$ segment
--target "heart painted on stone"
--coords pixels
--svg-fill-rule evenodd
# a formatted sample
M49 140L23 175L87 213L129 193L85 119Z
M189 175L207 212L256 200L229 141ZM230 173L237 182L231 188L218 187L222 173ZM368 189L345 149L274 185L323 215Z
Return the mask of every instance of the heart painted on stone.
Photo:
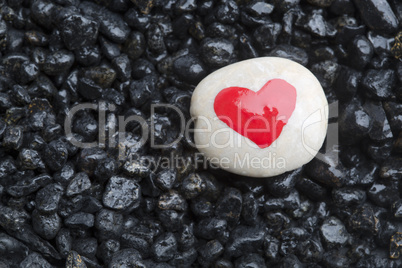
M219 92L214 101L214 109L217 117L235 131L252 141L261 148L269 147L281 134L283 127L286 125L294 110L296 105L296 89L290 84L282 79L272 79L267 82L259 91L255 92L247 88L239 87L228 87Z

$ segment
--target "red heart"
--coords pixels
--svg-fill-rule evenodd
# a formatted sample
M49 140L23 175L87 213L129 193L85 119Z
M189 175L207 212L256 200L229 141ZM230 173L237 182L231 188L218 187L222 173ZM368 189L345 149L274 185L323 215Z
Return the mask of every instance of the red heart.
M218 118L238 133L251 140L261 148L265 148L271 145L280 135L283 128L294 111L296 103L296 90L292 85L281 79L271 79L257 92L241 87L228 87L219 92L214 101L214 109Z

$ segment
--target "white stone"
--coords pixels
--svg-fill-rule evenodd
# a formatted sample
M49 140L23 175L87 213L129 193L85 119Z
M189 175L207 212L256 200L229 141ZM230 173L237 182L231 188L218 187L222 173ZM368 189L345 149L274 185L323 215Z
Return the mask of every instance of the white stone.
M286 59L274 57L263 57L243 61L222 68L211 74L201 81L194 91L191 102L191 114L195 120L195 129L194 138L196 146L211 162L232 173L254 177L271 177L299 168L313 159L322 145L326 136L328 117L328 104L320 83L310 71L298 63ZM268 147L261 149L253 142L232 129L218 118L214 110L214 104L215 98L220 91L226 88L235 86L244 87L256 92L268 81L276 78L283 79L295 87L297 95L295 108L292 114L279 137Z

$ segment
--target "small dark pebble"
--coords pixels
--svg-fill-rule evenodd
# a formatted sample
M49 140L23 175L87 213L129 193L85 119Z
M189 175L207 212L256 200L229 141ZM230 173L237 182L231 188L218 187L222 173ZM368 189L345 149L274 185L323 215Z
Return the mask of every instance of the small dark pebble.
M95 42L98 35L98 29L99 25L96 21L89 19L81 15L74 15L69 16L63 20L61 27L62 30L61 33L64 42L68 49L73 50L77 49L84 46L93 44Z
M52 240L50 239L56 238L55 237L60 229L62 223L60 218L57 213L55 213L47 215L42 215L38 210L34 210L32 214L32 221L34 229L34 231L38 234L43 238L47 240Z
M246 227L240 226L233 230L231 234L230 238L226 247L225 253L230 256L238 257L244 254L253 252L263 244L264 241L265 231L257 227Z
M105 191L103 197L103 204L107 207L112 209L121 210L134 209L139 206L140 200L141 188L136 182L123 177L113 176L115 177L110 178L106 186Z
M78 253L74 251L70 251L67 258L66 263L66 268L84 268L88 267L85 265L85 263L82 258Z
M391 33L397 30L398 24L399 22L387 1L363 0L355 0L354 2L360 12L362 18L367 25L373 30L380 32L387 33Z
M201 45L201 52L203 56L204 61L210 66L214 68L217 68L225 66L231 63L235 60L236 56L234 52L234 47L232 43L225 39L221 38L216 38L212 39L205 39Z
M70 197L73 196L84 193L89 190L91 186L91 182L87 174L83 172L80 172L71 180L66 189L66 196Z
M63 187L57 184L49 184L37 193L35 203L36 201L36 207L40 212L45 213L53 213L58 210L58 205L64 191Z
M173 258L177 251L177 242L175 236L171 233L167 233L158 237L154 243L151 248L151 251L156 261L160 262L167 261Z
M345 245L347 243L349 236L348 232L347 232L345 227L341 221L337 218L333 217L330 217L324 221L320 228L322 238L327 248L331 248L338 247Z

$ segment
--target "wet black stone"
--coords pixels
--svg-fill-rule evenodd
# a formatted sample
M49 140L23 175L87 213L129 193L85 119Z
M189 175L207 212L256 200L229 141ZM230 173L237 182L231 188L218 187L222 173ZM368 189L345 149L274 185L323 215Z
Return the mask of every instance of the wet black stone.
M66 46L69 50L74 50L84 46L91 45L96 41L98 34L98 28L99 26L97 22L93 20L78 14L76 15L72 15L65 18L61 26L61 34L64 42Z
M160 195L158 203L158 208L161 209L166 210L170 210L185 211L187 208L187 203L185 199L176 191L172 190L168 191L170 192Z
M389 98L392 94L392 90L395 84L396 80L395 72L391 69L379 70L369 69L365 74L362 80L362 86L367 97L372 98L379 100L383 100Z
M59 254L53 246L47 241L43 239L37 235L35 233L30 225L25 224L21 226L20 226L18 230L15 230L11 232L8 230L13 236L14 237L23 242L31 249L33 249L37 252L41 253L44 257L48 258L52 258L56 260L60 260L61 258Z
M178 212L174 210L159 210L158 213L158 218L162 223L164 227L168 230L175 231L179 230L183 225L184 223L184 213L182 212Z
M99 245L97 253L97 257L102 260L103 260L104 263L108 263L111 261L113 254L120 250L120 245L119 241L111 239L103 241L100 245Z
M253 34L255 40L259 47L263 50L270 50L275 47L277 39L282 29L282 28L281 24L277 23L268 23L270 24L266 24L262 25L255 30Z
M75 55L75 60L80 64L84 66L92 66L97 65L100 63L101 59L101 54L100 50L98 46L81 46L81 47L77 49L74 51Z
M267 189L268 189L271 195L278 197L284 197L288 195L293 189L295 185L301 174L302 170L301 169L297 169L294 171L288 172L282 175L274 177L274 178L269 180L266 184Z
M379 206L387 208L391 206L393 202L399 198L399 192L395 184L394 183L390 183L389 185L383 183L377 182L375 182L368 191L368 196L373 203Z
M68 157L68 152L64 142L56 140L51 142L46 146L44 154L45 154L45 162L47 166L51 169L55 171L61 169L67 161Z
M336 94L339 100L344 101L348 101L356 94L360 80L361 80L362 74L359 72L353 69L349 68L345 66L341 66L338 76L334 85L336 89Z
M172 259L176 253L177 251L177 242L175 237L173 233L165 233L158 237L155 241L151 248L152 255L154 256L155 260L159 262L168 261Z
M132 70L132 74L133 78L138 79L140 79L155 72L155 68L153 64L147 60L142 58L140 58L133 62Z
M31 99L25 87L23 87L19 85L14 85L10 93L12 100L15 103L19 106L23 106L29 104L31 101Z
M109 180L106 186L105 191L103 195L103 204L107 207L112 209L121 210L127 210L127 209L131 210L136 208L139 206L141 194L141 189L139 185L135 181L122 177L116 176L112 176Z
M387 1L362 0L353 0L362 17L364 21L372 30L384 33L392 33L396 31L398 26L399 21L396 17Z
M342 207L346 206L359 205L363 203L366 199L366 192L362 190L353 188L345 187L343 188L333 189L332 192L332 196L334 203L338 206Z
M146 33L146 38L149 49L153 52L159 54L163 53L166 49L164 42L164 38L163 33L160 28L157 24L151 24Z
M66 189L66 196L71 197L71 196L75 196L83 193L88 192L91 187L91 182L88 176L85 172L81 172L76 174L74 178L71 180Z
M71 215L69 217L64 220L64 224L68 227L73 228L85 228L83 229L89 228L94 226L94 215L87 213L83 212L79 212Z
M0 110L3 112L12 107L12 103L10 97L10 95L6 93L0 93Z
M87 267L81 256L75 251L70 251L68 254L66 262L66 267L71 268L87 268Z
M85 199L82 212L86 212L92 214L97 212L101 209L103 208L101 201L96 198L91 196L87 196Z
M316 263L321 261L322 259L322 255L324 251L325 250L317 238L317 240L311 239L310 239L300 242L297 249L298 256L301 261L307 263Z
M175 184L177 175L175 170L173 169L165 169L158 173L156 177L155 184L162 190L170 190Z
M222 3L217 6L215 10L215 16L217 20L225 24L231 24L235 22L238 18L239 16L239 9L235 1L231 0L224 0L226 1L222 1Z
M212 67L222 67L231 63L236 57L233 44L227 40L222 38L215 38L213 39L204 39L201 45L201 50L202 58L206 64Z
M323 240L327 248L332 248L342 246L346 244L349 238L349 235L344 225L338 218L334 217L330 217L324 221L320 228L320 233Z
M43 174L45 175L40 175L33 178L29 177L30 178L25 178L10 186L6 188L7 193L12 196L15 197L21 197L26 196L37 191L41 187L43 187L47 185L52 182L52 178L50 176Z
M31 14L32 18L42 26L51 30L52 24L53 13L56 7L52 2L44 1L36 1L32 6L31 10Z
M144 239L135 235L130 234L128 233L124 233L121 238L121 246L124 248L133 248L139 251L143 257L149 257L150 253L150 246L148 242Z
M173 72L181 79L191 84L195 84L197 83L205 77L207 73L203 63L202 62L202 61L195 57L191 55L186 55L176 59L173 63Z
M25 122L22 120L26 117L27 111L25 108L26 107L10 107L6 112L5 120L7 122L5 123L12 124Z
M382 141L393 138L393 135L387 118L384 110L381 103L372 101L367 101L364 105L365 110L367 111L370 116L372 120L372 127L369 133L369 136L372 140L377 141Z
M302 28L313 35L317 37L334 36L335 36L336 32L335 28L328 22L325 19L323 15L323 10L317 9L306 15L302 16L298 18L295 25Z
M136 9L132 8L131 8L124 14L124 18L130 27L133 27L143 32L148 29L151 20L151 16L144 14L139 13Z
M341 187L345 182L345 169L342 164L336 160L339 153L339 149L333 147L332 148L328 148L326 152L321 160L313 159L306 167L307 174L311 177L310 178L326 185L333 187Z
M397 180L401 178L402 176L401 166L402 160L401 158L393 157L391 157L384 162L381 167L380 172L379 174L381 178L388 179L392 179Z
M34 46L44 46L48 45L49 39L48 35L45 34L45 33L38 31L26 31L24 35L26 41L30 44Z
M349 46L348 48L348 52L350 56L350 66L356 69L362 70L370 61L372 56L373 56L374 50L372 45L368 39L365 36L359 35L354 38L352 42Z
M297 182L296 187L298 191L302 193L306 196L315 201L324 200L327 196L327 189L322 186L321 185L306 177L301 177Z
M280 230L288 228L290 223L290 219L287 215L280 211L275 211L277 212L268 212L265 216L266 221L267 219L267 225L274 233L278 233L281 231Z
M367 235L371 234L372 235L378 233L379 227L379 220L374 213L374 212L371 206L367 204L364 204L364 205L355 209L354 209L352 214L349 218L348 220L348 224L352 230L360 233L364 233Z
M367 35L368 40L369 39L373 46L375 51L378 55L384 56L390 54L391 45L392 39L386 37L372 31L369 31Z
M34 231L38 234L43 238L47 240L52 240L50 239L56 238L55 237L60 229L62 224L61 220L57 213L50 214L46 215L46 214L42 215L38 210L34 210L32 214L32 222Z
M234 188L227 188L221 197L217 202L216 210L215 211L215 215L224 219L228 221L229 225L232 226L236 224L240 217L240 215L242 207L243 200L242 199L241 192L238 190Z
M72 249L82 256L85 256L91 259L93 259L95 256L97 249L98 246L96 238L82 238L78 239L74 239L72 246Z
M72 239L71 234L69 230L65 228L61 228L57 234L55 238L56 247L58 251L62 257L66 258L70 251L72 247Z
M220 242L216 240L211 240L204 245L200 248L198 250L199 255L198 258L199 263L204 266L208 266L209 265L214 261L224 252L224 248Z
M112 66L116 71L116 76L119 80L124 82L131 78L131 71L132 73L131 63L127 55L126 54L122 54L122 55L115 57L112 61Z
M3 147L18 150L22 145L24 135L23 134L23 130L21 126L9 126L11 127L7 127L3 135Z
M341 252L337 250L333 250L325 253L324 252L323 258L323 262L327 267L331 267L336 268L346 267L350 265L350 262L348 258Z
M24 169L35 169L39 168L40 169L44 169L45 167L45 165L40 156L38 152L34 150L28 149L24 149L20 152L19 156L19 160L21 165Z
M333 61L325 61L314 64L310 67L312 72L317 78L321 84L323 88L327 89L332 87L332 86L336 80L340 69L339 64Z
M35 267L52 268L53 266L48 262L40 255L37 253L34 252L30 254L20 263L20 267Z
M95 84L103 88L107 88L110 87L116 78L116 71L110 67L108 66L96 66L98 67L93 67L89 68L85 71L83 79L84 78L86 78L91 80L95 82Z
M402 233L398 232L391 237L390 246L390 258L396 259L400 257L401 252L402 238Z
M182 182L181 191L186 199L192 199L199 195L205 190L206 186L202 179L198 174L194 173L195 174L191 174L185 178Z
M398 103L394 102L384 102L383 105L385 111L393 133L398 133L401 129L402 131L402 118L399 116L402 110L402 105Z
M279 253L280 241L276 238L272 236L267 234L264 239L263 246L264 252L264 256L270 261L276 262L278 261L280 256Z
M196 239L194 235L193 229L193 225L192 224L190 225L184 225L178 233L177 240L179 248L179 249L183 251L186 250L193 248L194 244L196 243Z
M152 76L147 76L140 80L135 80L131 82L129 90L131 102L135 108L139 108L145 104L156 91L156 77Z
M292 254L293 253L297 251L297 249L299 242L304 241L307 237L307 233L305 229L297 227L293 227L281 231L281 235L282 243L279 249L279 252L284 255Z
M251 253L256 251L262 245L264 241L265 231L257 227L251 227L239 226L234 229L231 233L230 237L225 249L225 253L230 256L238 257L246 253Z
M69 216L82 210L84 202L84 199L82 195L78 195L73 197L68 198L64 197L60 200L59 205L58 214L64 218L69 217Z
M109 39L117 43L123 43L127 38L130 32L130 28L129 27L122 17L117 14L106 9L101 9L98 5L88 2L84 2L86 3L81 3L80 8L86 15L91 16L99 23L99 32Z
M42 213L53 213L57 211L59 202L64 190L59 184L49 184L38 192L36 195L36 200L35 198L36 206L37 210Z
M250 253L252 254L244 255L242 256L235 261L235 267L237 268L256 267L265 267L265 262L261 255L254 253Z
M347 105L340 113L339 118L339 124L340 136L344 144L352 144L358 142L362 138L368 134L372 126L372 120L367 112L357 101L353 101Z
M307 54L303 49L293 46L285 44L279 44L281 45L277 45L274 49L273 48L269 54L269 56L280 57L295 61L296 62L304 66L307 66L308 62L309 59Z
M346 46L349 45L349 49L347 52L350 56L358 59L363 62L373 55L370 51L373 51L373 47L371 42L367 43L361 41L356 43L356 38L362 40L366 41L367 40L364 36L366 32L366 25L357 25L357 22L351 18L345 17L345 21L340 20L337 24L338 32L336 36L336 42ZM354 64L358 69L362 69L363 67L357 65L344 59L343 60L347 64ZM354 51L359 53L361 57L355 57L357 56L350 53Z
M257 200L252 193L248 193L243 195L243 201L242 218L247 224L252 225L256 224L259 210L259 205Z
M95 228L100 232L100 236L103 238L108 238L119 237L121 234L123 226L123 215L117 212L110 210L106 209L102 209L97 213L95 221Z
M23 243L12 237L2 232L1 234L0 232L0 244L1 242L2 246L0 249L0 253L2 257L2 261L5 261L18 267L19 264L28 256L29 250ZM3 266L7 268L11 266Z
M220 219L216 218L207 218L199 221L196 226L195 231L196 236L209 240L216 239L214 238L219 237L223 235L226 230L227 226L227 221L225 220Z
M240 55L245 59L258 57L258 53L256 49L252 43L251 37L245 34L244 34L239 37Z
M120 55L120 49L118 45L112 42L101 36L99 37L100 47L102 52L105 56L107 58L110 60Z
M89 141L94 141L97 137L99 133L98 123L92 115L88 113L84 113L79 117L75 120L73 122L72 128L73 132L79 135L86 141L91 142Z
M196 249L192 248L193 249L190 249L181 253L176 254L173 259L169 262L173 267L183 266L184 267L191 267L192 264L196 261L197 257L197 253Z

